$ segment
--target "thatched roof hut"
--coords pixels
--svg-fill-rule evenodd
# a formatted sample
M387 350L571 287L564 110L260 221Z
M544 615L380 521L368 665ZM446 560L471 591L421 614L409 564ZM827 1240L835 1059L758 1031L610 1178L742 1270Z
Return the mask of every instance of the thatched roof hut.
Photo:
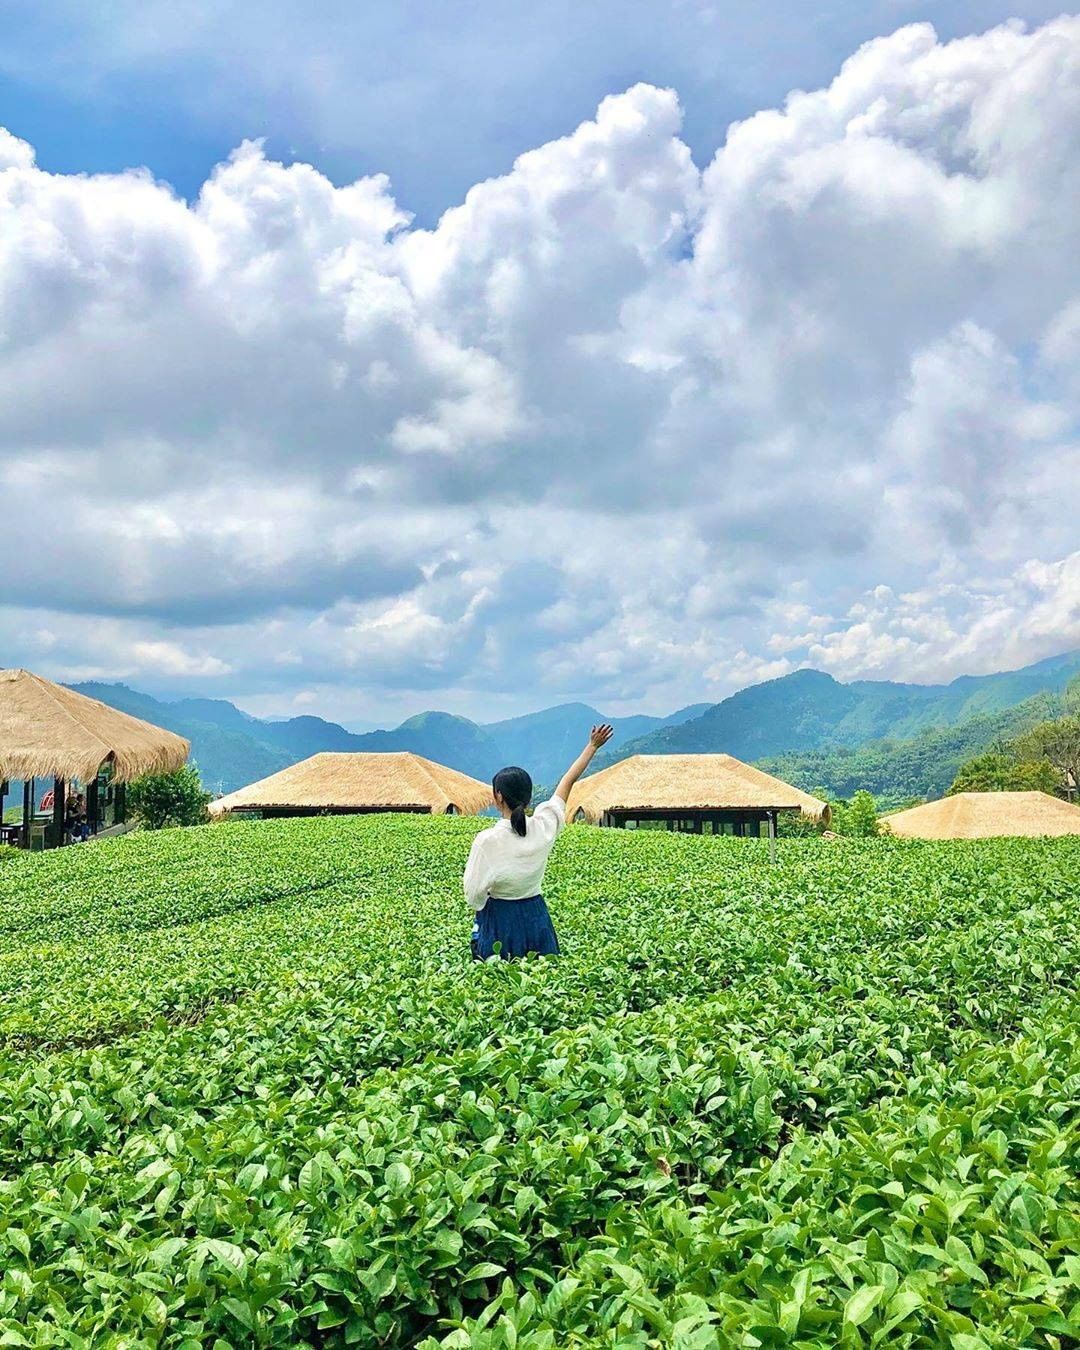
M938 840L1019 836L1038 837L1080 834L1080 807L1039 791L1013 792L964 792L908 809L886 817L884 822L891 833L899 837Z
M491 786L411 752L353 753L322 752L212 803L209 810L216 815L234 811L254 811L266 816L290 816L376 812L479 813L492 804Z
M22 669L0 669L0 780L44 778L87 781L94 779L103 763L111 763L113 781L123 783L148 772L170 772L181 767L188 757L190 743L180 736L112 708L103 703Z
M571 792L567 808L567 819L623 825L629 820L676 819L691 821L697 831L710 820L715 830L726 822L755 824L775 816L776 812L799 812L815 820L828 820L827 804L762 771L725 754L676 754L668 755L634 755L579 781Z

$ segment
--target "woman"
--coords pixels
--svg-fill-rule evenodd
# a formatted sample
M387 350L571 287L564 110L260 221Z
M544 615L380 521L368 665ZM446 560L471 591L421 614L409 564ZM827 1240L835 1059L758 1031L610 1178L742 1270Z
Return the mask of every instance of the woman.
M510 959L530 954L557 955L559 944L541 891L548 855L565 821L566 802L572 787L600 748L611 738L613 728L607 724L593 727L586 747L563 776L550 800L537 807L530 819L524 812L532 797L532 780L525 770L514 766L499 770L493 781L493 797L503 819L474 839L464 877L465 898L477 913L472 935L473 958L483 960L495 954L496 943L501 958Z

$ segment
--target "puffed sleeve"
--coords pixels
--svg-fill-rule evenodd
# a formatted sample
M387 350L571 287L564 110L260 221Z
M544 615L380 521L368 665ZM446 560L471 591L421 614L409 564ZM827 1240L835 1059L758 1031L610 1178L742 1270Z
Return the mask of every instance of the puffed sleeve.
M565 801L557 795L553 796L536 807L532 816L532 828L540 830L549 842L553 841L565 824Z
M463 879L465 897L471 908L477 912L483 909L487 901L489 890L489 878L485 858L484 841L489 832L486 831L476 836L472 844Z

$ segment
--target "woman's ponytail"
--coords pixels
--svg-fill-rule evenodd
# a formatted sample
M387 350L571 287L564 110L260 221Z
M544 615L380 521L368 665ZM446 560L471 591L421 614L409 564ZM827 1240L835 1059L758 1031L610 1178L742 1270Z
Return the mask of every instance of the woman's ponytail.
M532 798L533 785L530 775L523 769L511 766L500 770L493 779L493 792L497 794L511 811L510 820L511 827L518 836L525 837L527 832L526 809Z

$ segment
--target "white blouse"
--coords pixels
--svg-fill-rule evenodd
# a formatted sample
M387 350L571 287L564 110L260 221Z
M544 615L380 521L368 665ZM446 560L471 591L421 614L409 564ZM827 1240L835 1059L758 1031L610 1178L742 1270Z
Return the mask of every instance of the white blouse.
M489 897L509 900L529 898L541 893L548 855L557 836L565 823L565 803L558 795L537 806L526 822L526 834L523 838L514 831L508 819L501 819L491 828L477 835L473 842L464 876L464 890L467 901L476 913L483 909Z

